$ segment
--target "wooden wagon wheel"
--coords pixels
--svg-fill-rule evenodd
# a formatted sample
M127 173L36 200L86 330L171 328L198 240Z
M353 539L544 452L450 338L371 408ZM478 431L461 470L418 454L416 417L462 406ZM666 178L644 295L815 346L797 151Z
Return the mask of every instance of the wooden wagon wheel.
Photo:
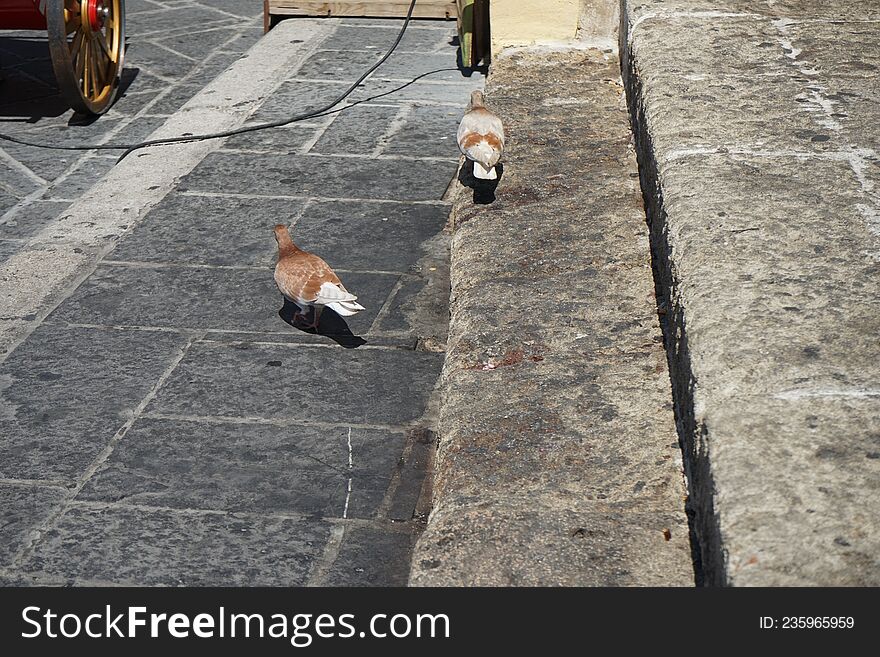
M75 111L86 114L101 114L109 108L118 90L124 55L124 0L49 0L46 4L46 17L51 57L56 78L61 92L65 99Z

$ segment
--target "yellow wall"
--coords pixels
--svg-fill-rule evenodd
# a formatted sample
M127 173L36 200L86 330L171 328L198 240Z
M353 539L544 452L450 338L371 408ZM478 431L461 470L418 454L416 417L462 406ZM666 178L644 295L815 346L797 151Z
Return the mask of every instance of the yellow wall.
M525 46L540 43L565 42L574 39L576 35L581 2L577 0L490 0L490 15L492 50L493 56L509 46Z

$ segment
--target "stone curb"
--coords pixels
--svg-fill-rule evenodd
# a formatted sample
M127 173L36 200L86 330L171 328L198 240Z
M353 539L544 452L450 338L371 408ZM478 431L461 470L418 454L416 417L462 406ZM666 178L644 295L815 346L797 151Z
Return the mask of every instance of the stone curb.
M564 51L522 50L494 61L488 88L488 103L505 119L508 140L504 173L495 191L457 186L453 214L451 323L447 355L441 380L440 446L435 472L433 513L415 551L410 582L414 585L690 585L694 582L679 449L669 395L668 376L655 306L646 226L617 60L609 50L581 49ZM459 180L474 184L464 168Z

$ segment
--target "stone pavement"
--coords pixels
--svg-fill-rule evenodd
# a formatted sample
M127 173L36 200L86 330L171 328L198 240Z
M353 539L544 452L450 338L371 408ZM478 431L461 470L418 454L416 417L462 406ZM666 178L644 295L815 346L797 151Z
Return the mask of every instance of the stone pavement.
M115 105L100 120L89 125L70 124L73 114L58 93L48 51L46 31L0 31L0 65L5 82L0 83L0 131L31 141L65 145L83 143L140 142L215 77L241 56L262 34L262 2L255 0L198 1L194 0L126 0L127 53L121 93ZM0 263L19 249L25 241L45 227L113 167L118 155L108 151L56 151L35 149L0 140Z
M694 582L682 467L660 328L656 311L648 238L619 67L613 49L530 49L505 53L492 63L486 103L506 121L506 150L498 188L477 183L465 170L455 198L451 269L452 295L448 350L441 380L440 445L435 471L435 506L415 553L411 583L419 585L692 586Z
M238 585L405 584L411 551L429 507L426 485L436 432L436 382L442 363L448 313L448 203L442 198L457 169L456 125L471 90L483 84L479 73L466 78L455 68L454 23L420 21L411 27L399 51L356 93L359 100L399 85L424 71L452 68L374 102L287 128L167 149L158 159L209 149L194 168L108 234L109 246L82 248L97 255L66 279L76 281L45 319L13 316L10 322L31 323L0 366L0 495L2 499L1 576L6 583L43 584L73 583ZM260 42L300 43L305 55L261 95L249 122L282 118L333 97L383 52L394 39L400 21L327 20L302 22L285 20ZM275 247L271 229L276 222L292 223L296 243L325 257L367 309L345 322L327 312L317 335L291 327L272 279ZM123 161L131 195L157 193L136 175L156 154ZM181 115L224 111L214 85L188 103ZM87 215L87 205L117 180L110 174L76 206L75 216ZM240 64L259 68L270 50L254 48ZM156 21L193 8L165 1ZM314 41L302 45L305 25L321 24ZM112 115L92 125L96 135Z
M624 73L636 130L659 286L679 424L689 466L690 494L707 583L722 585L880 585L880 338L880 104L880 4L872 0L625 0L623 14Z

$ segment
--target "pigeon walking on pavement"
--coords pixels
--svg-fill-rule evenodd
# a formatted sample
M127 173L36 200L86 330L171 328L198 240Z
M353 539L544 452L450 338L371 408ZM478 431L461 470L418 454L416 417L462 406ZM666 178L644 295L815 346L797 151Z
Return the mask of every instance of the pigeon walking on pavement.
M341 316L350 316L365 308L356 302L357 296L349 293L327 263L317 255L304 251L293 243L286 225L278 223L273 230L278 246L278 260L273 274L277 286L285 298L298 306L299 310L294 316L294 320L307 317L309 308L314 309L314 318L308 328L317 328L323 309L328 306Z
M460 123L457 135L459 147L462 153L474 163L474 176L479 179L494 180L498 177L495 166L499 161L503 152L505 138L503 125L499 117L485 107L483 93L476 89L471 95L471 99L466 112Z

